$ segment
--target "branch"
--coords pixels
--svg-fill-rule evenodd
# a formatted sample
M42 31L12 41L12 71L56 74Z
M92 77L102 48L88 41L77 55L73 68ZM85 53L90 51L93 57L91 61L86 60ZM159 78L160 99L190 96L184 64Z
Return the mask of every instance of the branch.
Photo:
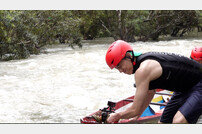
M145 20L142 21L145 22L152 21L153 19L157 19L161 17L170 17L174 15L170 14L172 15L166 14L168 15L160 15L150 19L149 18ZM152 17L153 17L153 16L152 15Z
M102 25L111 36L113 36L114 39L117 40L117 37L113 35L109 29L105 26L103 21L99 18L99 22L100 21Z
M104 28L105 28L110 35L112 34L109 29L105 26L103 21L99 18L99 20Z

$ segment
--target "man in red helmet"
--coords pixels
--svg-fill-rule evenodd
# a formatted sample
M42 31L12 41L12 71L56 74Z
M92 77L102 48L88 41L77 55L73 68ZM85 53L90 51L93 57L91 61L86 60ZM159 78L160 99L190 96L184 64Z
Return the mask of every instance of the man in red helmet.
M175 92L171 99L165 108L159 123L196 123L199 117L202 113L202 65L186 57L179 55L171 53L150 52L142 54L133 52L133 48L126 42L121 40L118 40L111 44L107 52L106 57L106 61L108 65L111 69L115 68L121 72L131 75L131 74L135 73L136 91L135 97L132 106L126 110L118 113L111 114L107 121L109 123L113 123L122 119L130 119L128 118L138 119L151 101L155 93L155 89L159 88L169 90Z
M202 63L202 47L196 47L193 49L192 50L190 58L200 63L201 65Z

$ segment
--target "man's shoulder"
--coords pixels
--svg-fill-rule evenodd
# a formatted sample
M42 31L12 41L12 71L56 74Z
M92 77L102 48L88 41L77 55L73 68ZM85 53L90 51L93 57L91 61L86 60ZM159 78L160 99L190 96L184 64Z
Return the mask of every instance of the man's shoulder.
M158 74L162 72L160 63L158 61L150 59L147 60L143 61L140 65L136 72L136 76L138 76L135 78L139 78L141 77L146 78L150 77L152 80L154 76L155 78L157 73Z
M139 67L135 73L136 78L144 77L148 76L148 75L152 69L151 63L152 64L150 60L146 60L142 62Z
M152 69L157 66L161 64L156 60L151 59L147 59L142 62L141 63L139 67L140 68L142 68L146 70L147 69Z

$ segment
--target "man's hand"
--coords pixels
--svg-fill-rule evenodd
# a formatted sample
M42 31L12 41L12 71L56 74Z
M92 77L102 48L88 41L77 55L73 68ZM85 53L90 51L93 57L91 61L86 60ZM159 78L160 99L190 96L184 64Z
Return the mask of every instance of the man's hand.
M122 116L118 113L114 113L110 114L110 115L108 119L107 118L107 123L114 123L119 121L121 117Z

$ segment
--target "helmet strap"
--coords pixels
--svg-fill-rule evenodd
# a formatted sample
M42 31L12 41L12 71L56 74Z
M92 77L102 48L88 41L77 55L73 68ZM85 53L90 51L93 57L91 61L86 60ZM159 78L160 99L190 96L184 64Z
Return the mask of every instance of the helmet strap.
M131 60L133 64L134 66L136 63L134 60L135 56L133 50L132 52L132 58Z
M133 51L129 51L126 53L130 53L132 57L133 58L126 56L128 57L124 57L127 58L131 59L131 61L133 65L133 74L134 74L136 70L136 65L135 67L136 63L134 60L135 60L135 54ZM142 54L141 53L137 53L136 55L138 56Z
M135 68L136 62L134 60L135 56L133 50L132 52L132 56L131 61L133 64L133 75L135 72Z
M135 59L135 55L133 51L129 51L126 53L130 53L132 57L132 59L130 56L131 61L133 65L133 73L134 75L136 68L135 70L136 65L135 67L136 63L134 60ZM129 57L128 56L128 58L129 58Z

